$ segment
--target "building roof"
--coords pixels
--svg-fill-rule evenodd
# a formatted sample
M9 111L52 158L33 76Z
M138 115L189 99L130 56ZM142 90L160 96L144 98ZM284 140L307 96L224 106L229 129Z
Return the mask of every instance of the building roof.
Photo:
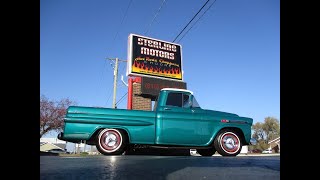
M276 147L279 147L280 143L280 137L279 137L277 138L276 138L268 142L268 143L272 149Z
M66 141L63 141L56 138L40 138L40 150L43 151L49 150L52 149L62 149L62 150L66 149Z
M54 144L49 142L45 142L41 144L40 142L40 151L47 151L53 149L59 149L64 150L65 148L65 143L64 145L63 143L64 147L61 147L56 144Z
M275 143L277 143L277 145L280 141L280 137L279 137L277 138L276 138L268 142L268 144Z

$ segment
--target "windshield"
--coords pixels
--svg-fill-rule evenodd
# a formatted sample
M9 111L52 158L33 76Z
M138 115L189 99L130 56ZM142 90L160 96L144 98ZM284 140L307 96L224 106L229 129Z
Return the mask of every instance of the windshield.
M195 108L200 108L200 106L197 101L195 97L193 95L193 100L192 107Z

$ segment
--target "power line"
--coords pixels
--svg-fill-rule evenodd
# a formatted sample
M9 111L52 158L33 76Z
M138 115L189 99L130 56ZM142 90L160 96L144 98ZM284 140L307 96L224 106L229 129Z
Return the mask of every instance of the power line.
M181 31L176 37L173 41L174 43L175 41L180 35L187 27L199 13L210 0L207 0L206 2L200 9L193 17L189 22Z
M116 104L117 106L118 104L128 93L127 91L119 100Z
M130 0L129 4L128 5L123 18L117 32L113 40L113 42L114 42L120 30L120 28L122 25L126 16L127 16L127 13L132 1L133 0Z
M103 72L105 71L102 71L101 74L100 78L101 76L100 81L99 85L98 83L99 88L96 88L96 92L98 92L95 94L98 94L99 91L97 90L100 90L102 88L103 76ZM102 65L102 69L104 69L106 65L104 61L103 67Z
M113 39L112 44L113 45L115 40L116 39L119 32L123 23L125 18L126 18L128 10L132 2L132 0L130 0L129 4L128 5L124 15L118 29ZM114 46L111 47L113 48Z
M214 1L209 7L197 20L188 30L182 37L178 42L179 43L185 36L195 25L204 15L212 6L216 1L217 0L214 0Z
M112 94L112 89L110 87L109 93L108 100L107 98L106 104L106 106Z
M159 13L166 0L163 0L161 6L160 7L156 13L154 17L149 25L148 30L147 28L144 34L147 35L147 33L149 30L152 24Z
M130 0L130 1L127 7L124 15L117 31L113 39L112 44L113 45L114 44L115 40L116 39L118 34L125 19L127 15L128 11L129 8L132 2L132 0ZM110 93L106 103L108 103L109 100L111 96L112 91L111 90L110 88ZM114 46L111 47L113 48ZM108 54L107 52L106 54Z

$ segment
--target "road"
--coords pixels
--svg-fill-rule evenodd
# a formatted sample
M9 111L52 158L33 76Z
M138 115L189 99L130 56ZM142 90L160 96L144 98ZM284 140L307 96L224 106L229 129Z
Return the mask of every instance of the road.
M210 179L222 180L226 179L231 180L275 180L280 179L280 156L244 156L230 157L214 156L210 157L194 156L151 156L137 155L115 156L104 156L99 156L70 157L52 156L40 156L40 179L43 180L84 180L103 179L120 180L135 179L160 180L164 179L173 180L189 180Z

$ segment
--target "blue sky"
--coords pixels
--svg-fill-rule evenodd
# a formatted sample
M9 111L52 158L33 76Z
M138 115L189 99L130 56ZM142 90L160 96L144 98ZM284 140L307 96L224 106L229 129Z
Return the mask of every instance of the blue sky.
M127 40L130 33L141 35L165 41L172 42L180 32L207 0L190 1L176 0L166 0L159 12L159 9L164 0L96 0L92 1L82 0L40 0L40 95L44 95L52 100L59 100L63 98L69 98L81 106L87 106L112 107L113 79L113 69L110 63L106 58L116 58L127 60ZM190 30L179 43L182 47L182 55L184 78L188 89L194 92L199 103L202 108L230 112L240 115L253 118L255 122L263 122L265 117L270 116L280 119L280 0L217 0L214 4ZM127 91L127 87L119 80L117 94L117 102ZM126 82L128 80L125 75L126 63L119 63L119 78L123 75ZM127 96L118 104L118 108L127 108ZM199 17L215 0L210 0L207 6L199 13Z

